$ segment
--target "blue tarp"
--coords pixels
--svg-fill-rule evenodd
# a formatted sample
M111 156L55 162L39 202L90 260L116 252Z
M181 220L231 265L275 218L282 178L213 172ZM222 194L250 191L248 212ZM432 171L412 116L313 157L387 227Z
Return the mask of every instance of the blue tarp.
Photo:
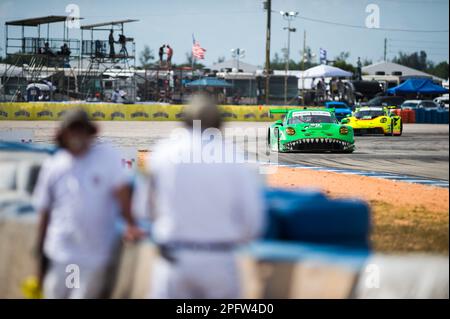
M412 78L407 80L401 84L395 87L389 89L386 91L390 94L414 93L419 94L444 94L449 92L449 90L444 88L443 87L433 83L432 79L416 78Z
M211 77L206 77L201 79L190 82L186 84L186 87L207 87L226 88L231 88L232 86L231 84L223 80L217 78Z

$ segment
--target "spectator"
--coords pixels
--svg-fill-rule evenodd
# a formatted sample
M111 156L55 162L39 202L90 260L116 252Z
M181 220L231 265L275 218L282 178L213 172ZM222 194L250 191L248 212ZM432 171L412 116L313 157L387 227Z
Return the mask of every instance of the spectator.
M356 79L358 80L362 80L362 63L360 57L358 57L357 64Z
M125 56L128 56L128 52L126 46L127 39L126 39L125 35L121 34L120 33L118 42L121 46L120 53L121 54Z
M217 132L221 126L221 118L219 110L212 100L204 96L196 96L186 109L185 124L187 131L185 136L169 143L161 143L152 154L148 165L150 169L149 198L150 214L153 221L153 237L159 248L159 258L154 266L151 292L151 296L157 298L239 298L239 279L234 250L240 245L254 239L261 233L264 220L261 186L257 174L243 164L229 163L220 160L214 163L192 160L178 161L179 158L191 158L203 153L203 147L209 144L201 136L208 129ZM220 140L216 142L222 145L230 145Z
M160 64L161 66L163 62L163 58L165 49L166 46L164 45L159 48L159 54L158 52L159 56Z
M102 44L100 40L95 40L95 53L94 53L96 58L104 58L105 56L105 55Z
M171 65L173 54L173 49L168 45L166 46L167 48L166 52L167 56L167 64L169 68Z
M34 204L40 216L38 250L42 260L47 262L41 262L40 283L43 287L45 298L106 298L111 280L110 276L114 267L115 256L120 242L116 226L120 212L127 223L126 238L136 239L143 235L135 225L130 212L130 190L128 184L128 178L121 166L120 157L111 147L92 144L98 129L89 121L87 113L77 108L67 111L55 138L61 149L42 166L34 194ZM78 269L78 280L74 280L74 287L67 284L68 269L74 269Z
M70 56L71 52L69 48L65 42L60 48L59 55L66 56Z
M337 81L335 78L332 78L330 81L329 85L330 87L330 92L331 100L333 100L334 101L336 96L338 96L338 92Z
M326 79L322 78L318 81L316 88L316 94L319 104L323 103L325 99L326 95L326 85L325 80Z
M114 36L114 32L111 28L108 40L110 49L109 57L112 58L116 57L115 56L115 52L114 43L115 43Z
M336 84L337 85L337 89L338 95L340 101L344 100L345 92L345 87L344 83L343 83L341 78L339 78Z
M48 42L45 42L43 50L43 54L50 56L55 56L54 52L51 49Z

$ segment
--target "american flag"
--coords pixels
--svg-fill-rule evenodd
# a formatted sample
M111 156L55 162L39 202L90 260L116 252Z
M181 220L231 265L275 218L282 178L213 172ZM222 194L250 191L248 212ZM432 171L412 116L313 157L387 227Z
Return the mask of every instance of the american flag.
M200 46L200 44L196 41L194 37L193 36L193 41L192 54L194 58L199 59L203 59L205 58L205 54L206 50Z

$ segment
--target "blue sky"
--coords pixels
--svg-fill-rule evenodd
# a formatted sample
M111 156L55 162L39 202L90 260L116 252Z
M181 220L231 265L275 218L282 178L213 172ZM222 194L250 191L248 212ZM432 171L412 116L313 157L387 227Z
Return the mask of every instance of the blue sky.
M127 18L135 18L141 20L126 26L125 33L136 40L138 53L148 44L155 52L162 43L170 43L174 49L174 63L185 62L185 53L191 50L193 32L202 46L207 50L205 64L209 65L215 62L220 55L231 59L230 49L241 48L247 51L244 61L263 66L265 50L265 14L261 0L72 0L68 1L52 0L29 1L23 0L0 0L0 46L4 51L4 22L8 20L55 14L65 14L65 6L71 3L79 5L84 24ZM297 28L297 32L292 34L291 59L300 60L300 51L303 46L303 30L307 31L307 43L317 55L321 47L328 51L329 58L333 58L343 50L351 53L349 61L355 63L358 56L376 61L383 58L383 40L386 36L389 40L389 51L388 58L392 58L398 51L413 52L422 48L429 52L429 58L435 61L448 60L448 33L397 32L380 30L343 27L310 21L298 17L291 25ZM392 29L427 30L448 30L449 22L449 0L273 0L273 10L297 11L304 17L360 26L364 26L367 15L366 6L372 2L380 7L380 27ZM283 28L286 24L279 13L272 13L272 53L279 52L286 45L287 37ZM62 37L62 27L54 27L54 37ZM71 36L77 36L79 31L71 31Z

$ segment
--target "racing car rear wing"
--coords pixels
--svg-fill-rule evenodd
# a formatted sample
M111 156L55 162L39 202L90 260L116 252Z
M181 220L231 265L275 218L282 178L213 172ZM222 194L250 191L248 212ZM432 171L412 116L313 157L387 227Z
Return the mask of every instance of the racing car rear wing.
M270 109L269 112L271 114L284 114L288 113L291 109Z

